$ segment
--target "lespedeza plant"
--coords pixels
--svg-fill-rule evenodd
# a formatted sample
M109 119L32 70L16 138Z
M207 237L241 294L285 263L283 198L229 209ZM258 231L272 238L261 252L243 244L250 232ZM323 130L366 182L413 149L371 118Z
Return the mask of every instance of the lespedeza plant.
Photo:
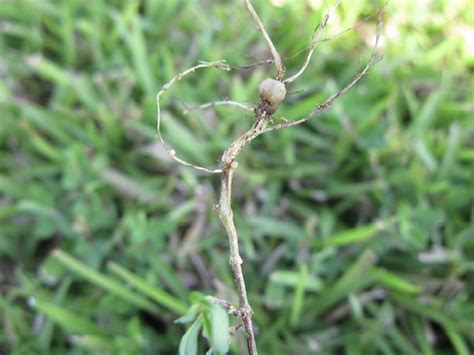
M254 327L252 320L252 310L247 297L246 285L242 268L243 260L239 251L239 238L235 226L231 204L233 175L238 166L237 160L239 153L257 137L268 132L301 124L332 106L336 100L349 91L369 70L382 57L377 53L382 21L382 13L378 12L376 39L370 56L365 67L356 72L352 80L343 88L318 105L305 116L296 120L279 117L281 123L275 124L273 119L276 111L287 95L288 87L300 78L308 67L317 46L321 41L321 36L329 21L339 4L339 0L329 9L314 32L304 64L296 73L285 78L285 69L280 55L257 13L249 0L244 0L245 6L262 34L264 40L272 55L272 59L252 64L244 68L273 62L277 73L275 78L266 78L259 86L258 104L255 108L239 102L229 100L210 102L194 108L201 109L213 106L228 105L254 113L254 122L251 127L231 143L223 153L218 167L210 168L197 165L180 158L175 149L166 142L161 133L161 123L160 99L175 83L204 68L214 68L225 71L237 70L243 68L230 65L224 60L209 62L203 62L174 76L157 94L157 136L173 159L183 165L208 173L221 174L221 185L219 201L217 208L218 214L228 236L230 253L230 262L239 300L238 307L225 300L221 300L214 297L205 297L195 296L194 304L186 316L181 318L180 322L195 321L181 340L180 353L188 354L196 351L196 338L202 326L214 352L220 353L228 351L228 338L214 334L213 318L224 319L219 309L225 308L230 313L240 318L246 334L247 351L251 355L257 354Z

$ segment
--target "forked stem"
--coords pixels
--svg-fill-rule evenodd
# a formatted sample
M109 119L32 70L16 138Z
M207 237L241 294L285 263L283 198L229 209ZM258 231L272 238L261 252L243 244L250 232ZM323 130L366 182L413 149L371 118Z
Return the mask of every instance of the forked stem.
M380 10L378 13L377 32L374 46L366 66L355 74L352 80L342 89L317 106L307 116L295 121L284 120L281 124L268 127L274 113L285 96L286 92L285 85L292 83L304 73L310 62L316 46L320 41L321 35L331 14L331 11L326 14L322 22L315 32L305 63L297 73L285 80L283 78L285 69L278 53L255 10L249 0L243 0L262 33L266 43L272 54L274 60L266 60L244 67L234 67L229 65L224 61L218 61L207 63L201 63L177 75L168 82L157 95L157 136L168 151L177 162L205 172L221 174L221 188L218 209L219 217L225 229L229 239L230 261L233 277L236 285L239 301L238 309L234 308L230 303L224 300L214 299L216 303L224 307L233 314L241 318L246 334L247 349L250 355L257 355L257 351L252 316L252 311L248 300L246 286L242 269L243 261L239 251L239 241L234 222L231 204L233 175L238 164L236 160L241 150L253 140L263 133L278 129L301 124L332 106L336 100L349 91L369 70L380 58L377 54L377 48L381 32L382 14ZM248 111L252 111L255 115L255 121L251 127L231 144L223 153L220 163L220 168L210 169L190 163L176 156L176 152L166 143L161 134L160 127L161 120L160 109L160 98L176 82L202 68L214 67L226 71L234 69L243 69L272 62L275 64L278 73L277 80L267 79L262 83L260 89L259 105L254 108L241 103L227 100L213 102L197 106L187 110L200 109L221 105L232 105ZM341 0L336 0L332 13L338 5ZM283 87L283 92L276 89ZM267 90L276 90L272 92Z

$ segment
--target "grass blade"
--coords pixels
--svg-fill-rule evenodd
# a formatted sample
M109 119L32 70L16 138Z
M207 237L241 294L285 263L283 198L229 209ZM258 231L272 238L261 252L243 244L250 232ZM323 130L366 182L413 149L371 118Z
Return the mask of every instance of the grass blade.
M181 315L186 313L189 307L180 300L166 292L162 290L150 285L148 282L132 273L126 269L115 263L111 262L108 265L109 269L119 277L124 280L140 292L149 297L159 304Z
M68 254L60 250L54 250L52 256L58 261L69 269L85 279L99 287L136 306L151 311L156 311L156 307L151 302L144 298L135 294L125 287L119 282L109 277L105 276L93 269L80 262Z
M52 303L43 301L35 298L31 303L33 308L43 313L72 333L84 335L105 335L104 331L99 329L95 324L88 319L54 304Z
M306 282L308 274L308 268L306 264L302 264L300 268L299 276L297 286L294 293L294 298L291 310L290 319L290 323L292 327L296 326L298 322L301 315L302 310L304 301L304 297Z

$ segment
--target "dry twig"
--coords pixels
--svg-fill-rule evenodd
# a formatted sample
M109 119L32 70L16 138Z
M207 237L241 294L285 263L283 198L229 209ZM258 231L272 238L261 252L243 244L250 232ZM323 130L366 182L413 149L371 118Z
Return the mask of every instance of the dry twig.
M262 133L287 127L294 126L301 124L320 113L331 107L337 99L341 97L345 94L369 71L372 66L382 59L382 56L377 53L378 45L380 39L382 22L382 14L379 10L378 15L377 29L375 41L371 54L365 67L355 74L351 82L338 92L334 94L322 103L316 106L316 108L304 117L295 121L289 120L285 118L283 123L270 127L266 128Z
M304 73L308 66L317 45L321 40L321 35L330 17L339 4L340 0L336 0L334 7L328 11L314 33L307 57L303 65L297 73L287 79L283 78L285 71L281 58L258 16L249 0L244 0L247 8L263 35L264 39L272 54L274 60L265 60L248 66L240 67L230 66L224 61L218 61L207 63L202 63L177 75L163 87L157 96L157 125L158 137L171 155L177 162L205 172L221 174L221 189L218 207L217 206L219 217L228 235L230 251L230 262L239 300L239 307L237 308L227 301L213 298L215 303L220 305L236 316L242 319L243 326L247 335L247 348L250 355L257 354L257 350L252 320L252 311L247 296L246 286L242 269L242 260L239 250L238 236L234 223L231 203L232 181L235 170L238 165L236 160L242 149L263 133L287 127L298 125L305 122L333 105L335 101L349 91L369 70L381 57L376 53L380 37L382 20L381 10L378 14L377 31L374 47L366 65L362 70L356 72L352 81L339 91L331 96L303 118L293 121L282 118L283 122L277 125L269 126L272 122L273 114L287 94L286 85L295 81ZM210 169L189 163L177 157L175 152L164 140L160 131L160 97L177 81L201 68L214 67L226 71L233 69L246 69L259 64L274 63L278 73L277 79L265 79L259 86L260 93L258 106L254 108L235 101L224 100L203 104L187 110L200 109L221 105L231 105L254 113L255 121L252 126L232 143L224 152L220 161L220 168Z
M278 75L277 74L277 79L280 80L283 78L285 70L282 63L280 55L273 43L257 13L256 12L251 3L250 0L244 0L246 7L256 23L259 29L263 36L265 41L271 52Z
M156 97L157 109L157 135L163 145L174 160L183 165L195 168L195 169L210 173L220 173L223 171L217 168L213 169L202 167L186 161L178 157L175 150L167 144L163 137L161 133L161 115L160 102L161 96L171 88L176 82L193 73L197 70L204 68L214 67L226 71L230 71L231 69L224 59L219 61L209 62L203 62L178 74L171 79L168 83L166 83L158 93Z
M311 60L313 54L317 45L320 41L321 36L325 29L330 18L336 10L339 4L340 4L340 0L337 0L335 4L325 15L321 23L317 27L313 35L310 48L306 59L303 65L297 73L283 81L286 85L291 83L298 79L304 72L308 66Z
M187 108L183 110L183 114L186 115L190 112L195 110L199 110L206 109L211 107L228 105L229 106L234 106L242 109L249 112L254 112L255 108L251 106L236 101L226 100L222 100L220 101L215 101Z

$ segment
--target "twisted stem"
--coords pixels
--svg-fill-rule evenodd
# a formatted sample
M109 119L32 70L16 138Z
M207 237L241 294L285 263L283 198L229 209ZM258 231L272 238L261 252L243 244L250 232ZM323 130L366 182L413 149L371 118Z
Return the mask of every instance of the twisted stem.
M263 114L256 117L255 123L243 134L232 143L224 152L221 159L221 167L222 171L221 180L221 189L218 210L220 219L228 235L230 252L230 262L234 279L237 289L239 300L239 309L242 320L247 336L247 347L250 355L258 354L257 350L252 319L252 311L248 300L245 281L243 274L242 267L243 260L240 255L239 248L238 237L233 218L233 213L231 205L232 182L234 172L238 165L235 159L243 148L262 133L268 124L270 116Z

